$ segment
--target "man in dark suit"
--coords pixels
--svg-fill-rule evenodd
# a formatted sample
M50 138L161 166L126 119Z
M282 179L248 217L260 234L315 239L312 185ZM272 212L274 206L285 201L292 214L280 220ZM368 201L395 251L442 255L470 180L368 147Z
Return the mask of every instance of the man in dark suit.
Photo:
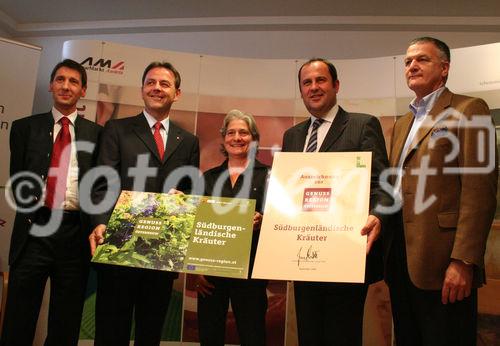
M365 114L348 113L338 106L336 96L339 89L339 82L336 69L331 63L323 59L311 59L300 67L298 75L299 87L304 104L311 115L309 119L287 130L283 138L283 151L294 152L311 152L372 151L372 164L370 198L370 214L361 234L367 236L367 262L365 284L310 282L294 282L295 300L299 340L299 345L361 345L364 304L369 284L382 278L381 255L377 239L381 233L383 216L374 211L377 204L388 205L392 203L391 198L379 188L379 175L388 165L385 143L380 123L376 117Z
M45 345L77 345L90 259L87 237L91 230L87 215L80 210L80 181L95 162L93 150L101 130L100 126L78 116L76 105L78 100L85 95L87 82L86 70L77 62L67 59L56 65L51 74L50 87L54 103L51 112L34 115L14 121L11 128L10 139L11 158L10 169L12 189L17 207L17 211L12 234L9 257L10 275L5 317L1 345L32 345L39 312L47 279L51 282L48 329ZM82 141L91 147L81 149Z
M169 62L154 62L146 67L142 79L142 95L145 105L144 112L134 117L109 121L104 128L97 164L112 167L120 177L120 182L98 182L93 189L94 200L100 202L110 186L123 190L131 190L151 192L168 192L172 189L188 192L191 187L191 179L172 179L174 175L182 175L194 167L197 171L199 164L199 143L196 137L179 127L168 118L172 104L180 98L180 74ZM174 273L106 265L99 265L98 270L98 280L96 310L96 329L95 344L112 346L129 345L132 319L132 314L135 313L135 345L159 345L164 322L171 294L173 281L178 276ZM96 245L102 243L106 226L112 210L94 217L95 229L89 237L93 254Z
M415 98L410 105L410 111L395 123L391 146L390 164L397 169L398 174L394 177L395 193L402 201L402 209L395 215L395 225L386 242L386 277L390 290L396 340L398 345L476 345L477 290L484 282L484 256L487 238L496 209L497 175L496 148L494 142L495 132L487 104L481 99L454 94L445 87L450 65L450 50L444 42L431 37L423 37L411 41L405 57L405 74L409 88L415 92ZM489 147L489 139L493 139L493 145Z

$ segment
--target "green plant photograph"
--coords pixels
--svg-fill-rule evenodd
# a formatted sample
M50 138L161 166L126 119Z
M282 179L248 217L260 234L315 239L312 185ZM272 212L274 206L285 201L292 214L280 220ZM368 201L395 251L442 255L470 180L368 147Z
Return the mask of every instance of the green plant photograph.
M197 196L178 194L159 194L142 192L122 191L107 226L105 239L104 243L97 248L93 258L94 262L104 263L168 271L178 271L182 270L186 252L193 227L197 207L203 196Z

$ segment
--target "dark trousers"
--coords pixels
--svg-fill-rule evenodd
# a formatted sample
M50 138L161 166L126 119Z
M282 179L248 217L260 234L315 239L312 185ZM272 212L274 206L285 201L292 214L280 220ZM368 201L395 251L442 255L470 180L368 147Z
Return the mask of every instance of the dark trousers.
M132 268L109 265L96 265L97 277L96 318L95 346L116 346L129 345L131 333L132 318L135 313L135 346L156 346L160 344L162 331L172 291L173 280L177 276L173 273L144 269Z
M225 343L225 336L226 318L230 300L235 319L241 346L262 346L266 344L265 321L265 317L267 309L267 298L266 291L267 281L263 280L247 280L212 277L206 276L207 280L211 282L215 287L210 295L203 297L198 294L198 323L200 342L201 346L223 346Z
M463 300L453 303L441 304L441 290L423 290L415 287L411 281L408 273L403 228L401 226L396 232L389 257L387 280L389 286L393 317L396 342L398 346L476 346L477 322L477 289L473 289L471 295ZM433 256L430 253L421 255Z
M47 338L44 345L77 345L89 267L90 254L88 246L88 239L81 229L79 212L64 212L62 223L55 233L47 237L37 237L29 236L20 256L10 269L8 293L5 317L2 334L1 345L9 346L22 345L32 345L35 333L37 321L47 279L50 278L50 297ZM48 215L38 215L35 222L41 224L46 223Z
M294 286L299 345L304 346L321 346L342 345L351 346L362 345L362 337L364 305L368 288L366 284L353 284L310 282L295 282Z

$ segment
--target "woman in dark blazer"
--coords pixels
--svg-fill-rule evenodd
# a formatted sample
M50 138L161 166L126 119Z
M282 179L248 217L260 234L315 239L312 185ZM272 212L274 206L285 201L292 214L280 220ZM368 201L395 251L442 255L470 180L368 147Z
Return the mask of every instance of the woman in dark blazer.
M254 346L265 345L265 316L267 308L267 298L266 291L267 281L250 279L261 225L264 197L269 167L254 158L259 137L259 133L253 117L238 110L232 110L225 116L221 130L223 141L222 150L227 159L219 166L205 172L205 194L215 196L248 198L256 200L256 211L254 217L254 226L248 279L237 279L208 276L198 276L196 280L196 289L198 293L198 322L200 342L202 346L221 346L225 344L225 330L228 307L230 300L235 319L241 345L249 345ZM222 188L213 189L222 184L217 183L219 179L223 179Z

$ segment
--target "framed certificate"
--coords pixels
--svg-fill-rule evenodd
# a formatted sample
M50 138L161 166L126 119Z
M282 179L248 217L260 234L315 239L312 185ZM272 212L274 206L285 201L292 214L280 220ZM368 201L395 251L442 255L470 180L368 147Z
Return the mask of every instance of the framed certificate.
M300 153L280 152L275 154L266 200L264 215L252 277L259 278L304 281L349 282L364 282L366 251L366 238L359 233L367 220L369 207L371 164L371 152L332 152Z

